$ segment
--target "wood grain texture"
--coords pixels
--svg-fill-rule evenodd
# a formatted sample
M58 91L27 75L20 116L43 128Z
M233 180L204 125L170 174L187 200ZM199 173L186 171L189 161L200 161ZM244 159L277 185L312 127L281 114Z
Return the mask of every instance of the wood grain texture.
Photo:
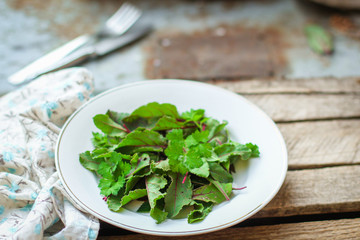
M360 211L360 189L359 185L360 173L360 166L342 166L338 167L334 167L318 169L304 170L288 171L284 184L273 200L263 209L253 217L274 217L300 215L328 213Z
M263 94L259 95L246 95L245 97L265 111L274 121L295 121L314 120L323 119L346 118L356 118L360 117L360 94Z
M354 119L350 120L342 120L320 121L289 123L277 124L284 137L287 146L289 163L289 169L295 169L314 168L328 166L336 166L343 165L360 164L360 120Z
M209 83L213 84L238 93L307 93L360 93L360 77L336 78L327 77L329 78L319 78L297 79L258 79L230 81L229 80L215 81L209 81Z
M182 240L187 239L198 240L206 239L210 240L215 239L238 239L247 240L270 239L299 239L297 240L308 239L360 239L360 218L355 219L345 219L337 220L319 221L296 223L261 226L230 228L224 230L206 234L188 237L171 237L172 240ZM124 235L126 236L117 237L115 236L99 237L99 239L106 240L122 239L125 240L150 240L171 239L167 237L151 236L139 234Z

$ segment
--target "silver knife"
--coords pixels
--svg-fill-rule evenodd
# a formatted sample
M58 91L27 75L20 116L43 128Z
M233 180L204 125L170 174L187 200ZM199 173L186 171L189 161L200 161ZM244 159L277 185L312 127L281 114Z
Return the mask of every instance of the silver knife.
M69 42L62 46L54 50L35 61L9 77L8 80L11 84L17 85L22 83L39 75L40 72L46 67L54 64L59 61L66 56L80 47L87 43L90 38L90 35L84 35L79 37L78 37Z
M32 80L42 75L50 72L77 65L89 59L103 56L128 44L144 36L149 33L153 28L149 25L143 26L134 27L130 30L124 34L118 37L108 38L103 39L90 45L87 45L75 51L69 55L64 57L58 61L57 61L52 64L40 69L36 74L30 75L24 78L22 82L27 82Z

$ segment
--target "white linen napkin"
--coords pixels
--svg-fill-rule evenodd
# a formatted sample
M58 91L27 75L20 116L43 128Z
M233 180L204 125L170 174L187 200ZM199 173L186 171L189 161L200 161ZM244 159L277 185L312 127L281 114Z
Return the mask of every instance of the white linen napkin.
M71 203L58 177L54 161L54 149L59 131L66 120L75 110L89 99L93 90L93 79L90 73L84 68L72 68L45 75L23 87L0 98L0 238L11 239L93 239L97 237L99 229L99 220L87 213L83 212L79 206L74 207L75 203Z

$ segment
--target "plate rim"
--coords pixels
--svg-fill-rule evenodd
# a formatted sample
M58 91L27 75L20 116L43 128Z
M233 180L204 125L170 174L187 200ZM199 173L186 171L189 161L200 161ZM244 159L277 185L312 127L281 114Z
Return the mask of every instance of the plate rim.
M143 234L159 236L188 236L208 233L220 230L230 227L243 221L254 215L267 205L275 196L279 191L285 180L288 168L288 155L285 141L279 129L276 124L263 110L253 103L239 94L221 87L207 83L193 80L171 79L152 79L150 80L144 80L125 84L112 88L100 93L82 105L70 115L62 127L57 139L55 147L55 163L59 178L64 187L65 191L74 202L89 213L93 215L101 220L117 227L123 228L127 230ZM261 204L252 209L247 213L231 221L212 227L186 231L172 231L170 232L154 230L143 229L115 221L90 208L77 197L71 190L63 176L59 164L59 149L62 138L68 126L75 117L79 113L87 107L93 102L100 98L101 98L110 93L131 87L134 87L138 85L151 84L155 84L158 83L184 83L191 84L213 88L219 91L222 91L241 99L262 115L277 130L276 133L278 139L281 144L281 153L283 161L282 164L283 168L279 179L279 183Z

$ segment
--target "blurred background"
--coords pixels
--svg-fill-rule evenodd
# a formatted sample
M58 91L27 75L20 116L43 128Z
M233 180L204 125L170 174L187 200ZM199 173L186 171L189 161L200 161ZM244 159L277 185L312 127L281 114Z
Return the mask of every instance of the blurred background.
M282 78L343 77L360 76L360 1L356 0L248 0L167 0L134 0L129 2L143 10L144 14L140 21L151 23L155 30L147 37L109 55L83 64L94 74L97 93L122 84L146 79L169 78L191 79L204 81L213 80L229 80L267 78ZM7 83L8 76L50 51L80 35L95 32L123 3L115 0L64 0L60 1L24 0L6 0L0 2L0 96L18 87ZM321 28L320 37L320 49L323 35L331 40L331 46L318 50L311 48L311 41L316 41L316 36L307 35L306 29L309 25Z

